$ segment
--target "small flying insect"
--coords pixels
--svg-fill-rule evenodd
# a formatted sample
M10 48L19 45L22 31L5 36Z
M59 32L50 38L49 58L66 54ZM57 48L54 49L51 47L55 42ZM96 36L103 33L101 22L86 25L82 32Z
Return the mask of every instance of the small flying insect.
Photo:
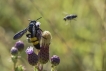
M30 20L30 22L28 26L28 27L23 30L20 31L14 35L13 39L15 40L19 39L28 31L30 33L26 34L26 36L28 40L28 42L34 43L33 44L36 49L40 49L40 41L42 34L42 30L40 28L40 22L38 22L36 21L42 18L41 16L40 18L39 18L36 20Z
M64 18L65 22L67 20L71 20L76 18L78 16L75 14L71 14L73 15L68 15L65 17Z

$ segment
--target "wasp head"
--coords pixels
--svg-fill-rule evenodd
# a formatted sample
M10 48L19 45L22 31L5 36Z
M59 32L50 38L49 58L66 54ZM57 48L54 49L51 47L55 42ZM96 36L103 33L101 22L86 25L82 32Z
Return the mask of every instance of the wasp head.
M67 21L66 20L66 18L65 16L63 20Z
M34 21L30 21L28 28L28 31L31 33L34 26L35 26L36 22L37 21L32 20Z

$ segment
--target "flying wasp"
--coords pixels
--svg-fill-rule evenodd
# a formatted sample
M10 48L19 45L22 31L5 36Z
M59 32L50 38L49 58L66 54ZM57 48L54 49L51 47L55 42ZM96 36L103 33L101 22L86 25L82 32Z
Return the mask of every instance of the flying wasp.
M42 18L41 16L40 18L39 18L36 20L30 20L30 22L27 28L24 29L16 33L13 38L15 40L19 39L26 33L28 32L26 31L30 32L27 34L26 35L26 36L28 40L28 42L34 43L33 44L36 49L40 49L40 41L42 34L42 30L40 28L40 22L38 22L36 21Z
M76 18L78 16L75 14L71 14L73 15L68 15L64 17L65 22L67 20L71 20Z

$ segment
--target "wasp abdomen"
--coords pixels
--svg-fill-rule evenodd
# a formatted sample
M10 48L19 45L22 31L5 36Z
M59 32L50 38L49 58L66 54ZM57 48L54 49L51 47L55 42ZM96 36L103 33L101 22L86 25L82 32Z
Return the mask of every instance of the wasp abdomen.
M33 46L37 49L40 49L40 43L39 43Z

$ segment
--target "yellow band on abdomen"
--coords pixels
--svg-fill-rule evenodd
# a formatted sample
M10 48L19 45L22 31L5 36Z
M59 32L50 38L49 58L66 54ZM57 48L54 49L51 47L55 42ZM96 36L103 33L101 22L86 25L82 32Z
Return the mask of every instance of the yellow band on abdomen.
M35 37L31 38L30 39L31 43L32 42L37 40L37 38Z
M35 45L39 43L39 41L35 41L34 43L33 41L33 45Z

